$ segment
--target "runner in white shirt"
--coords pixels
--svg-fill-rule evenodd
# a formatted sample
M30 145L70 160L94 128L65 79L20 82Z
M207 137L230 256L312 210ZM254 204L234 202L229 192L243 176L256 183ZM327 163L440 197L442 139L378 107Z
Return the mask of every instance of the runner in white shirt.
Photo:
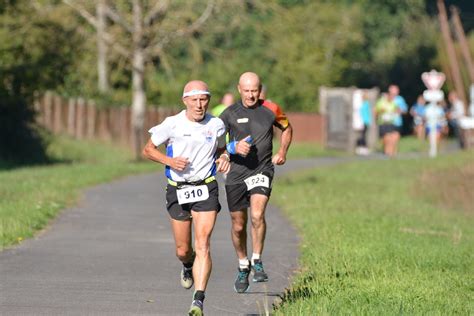
M187 289L191 288L194 282L195 290L189 315L202 315L205 291L211 271L210 239L217 215L221 208L218 198L218 186L214 176L217 171L227 173L230 168L229 157L226 153L221 155L216 160L217 155L225 151L225 126L221 120L206 113L211 98L207 84L202 81L191 81L185 85L182 99L186 109L174 116L168 117L160 124L150 129L151 137L143 151L144 157L165 165L165 173L168 179L168 183L166 191L166 203L174 236L177 257L183 264L180 277L181 285ZM166 144L166 154L160 152L157 148L161 144ZM195 236L194 251L192 245L192 225L194 225Z

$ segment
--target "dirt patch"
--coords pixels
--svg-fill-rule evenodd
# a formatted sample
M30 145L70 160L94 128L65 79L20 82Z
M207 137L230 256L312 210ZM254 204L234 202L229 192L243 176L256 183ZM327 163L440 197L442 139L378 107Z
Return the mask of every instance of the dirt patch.
M452 210L458 210L470 215L474 215L474 162L470 162L461 167L455 167L448 169L436 171L423 172L416 190L419 195L426 197L440 205L444 208Z

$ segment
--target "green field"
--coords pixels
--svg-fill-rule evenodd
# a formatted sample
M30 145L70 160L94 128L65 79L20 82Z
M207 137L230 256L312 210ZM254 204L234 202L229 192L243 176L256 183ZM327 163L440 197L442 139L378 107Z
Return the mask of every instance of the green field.
M287 159L301 159L305 158L328 157L337 157L346 156L349 155L345 152L337 150L324 148L321 144L305 143L292 143L287 155ZM275 141L274 146L274 153L279 147L279 143Z
M283 208L302 236L300 268L276 313L280 315L391 315L409 314L450 315L454 314L467 315L474 313L474 154L472 151L433 159L390 160L358 162L308 171L276 181L272 200Z
M132 157L129 152L117 146L92 142L77 141L63 137L54 139L48 149L50 157L59 162L48 165L20 168L0 171L0 250L27 238L32 237L35 232L45 227L51 219L61 210L76 203L80 195L80 190L89 186L109 181L125 175L147 171L158 170L158 166L149 162L139 163L132 162Z

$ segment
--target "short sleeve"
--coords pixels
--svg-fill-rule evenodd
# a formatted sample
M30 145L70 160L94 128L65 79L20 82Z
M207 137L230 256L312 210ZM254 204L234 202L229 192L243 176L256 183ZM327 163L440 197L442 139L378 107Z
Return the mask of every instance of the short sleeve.
M171 127L171 122L170 118L166 118L162 123L153 127L148 131L151 135L151 139L152 143L156 146L163 144L168 141L170 137Z
M228 119L227 116L229 112L227 107L220 115L219 118L223 123L226 129L228 125L227 121L228 123Z
M263 106L267 107L269 109L274 113L275 117L274 125L279 128L279 129L284 130L289 126L289 121L286 115L282 110L278 104L264 100L263 102Z
M405 100L402 96L397 96L396 98L396 102L399 107L401 111L406 112L408 108L408 106Z

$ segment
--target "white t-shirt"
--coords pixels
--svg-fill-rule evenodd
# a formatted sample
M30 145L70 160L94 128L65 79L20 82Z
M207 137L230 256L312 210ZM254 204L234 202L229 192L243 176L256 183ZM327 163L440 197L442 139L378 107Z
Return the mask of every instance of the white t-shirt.
M203 180L216 174L216 166L215 162L216 156L216 149L225 147L225 128L224 123L219 119L207 113L205 117L201 122L192 122L186 116L186 111L184 110L176 115L168 117L160 124L151 128L149 132L151 135L151 140L155 146L166 144L166 155L170 157L183 157L188 158L189 163L185 170L181 172L172 169L166 165L165 172L166 176L173 181L184 182L191 182Z
M461 100L457 100L453 103L451 111L451 119L456 120L457 120L465 116L464 104Z

